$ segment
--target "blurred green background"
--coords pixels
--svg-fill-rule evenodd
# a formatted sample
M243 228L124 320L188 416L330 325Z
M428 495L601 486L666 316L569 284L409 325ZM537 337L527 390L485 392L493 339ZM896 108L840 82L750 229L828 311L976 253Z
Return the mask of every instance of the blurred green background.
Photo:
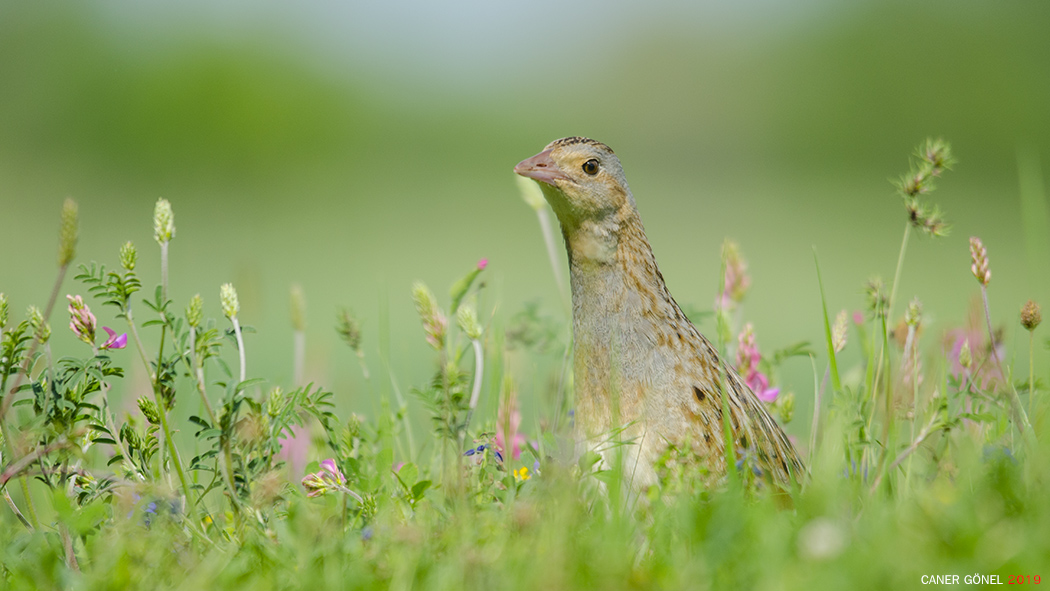
M219 284L231 280L240 291L243 321L259 330L248 338L249 372L290 386L292 338L288 312L289 287L301 283L308 302L307 377L333 389L345 403L367 411L374 403L355 362L332 329L336 306L349 305L363 321L366 358L377 375L381 310L388 307L391 366L402 388L425 382L434 368L409 296L412 280L424 280L439 294L483 257L490 259L486 280L502 321L537 298L550 316L564 318L534 214L520 199L510 168L558 137L583 134L610 144L622 159L668 286L681 304L709 308L718 289L720 243L728 236L740 242L754 277L744 312L767 351L805 338L819 344L823 330L812 248L820 253L830 312L863 307L862 283L875 273L891 279L906 215L888 180L906 171L910 152L928 135L950 139L959 162L933 195L955 227L951 237L935 241L913 236L897 301L920 297L932 322L923 339L934 352L945 328L962 324L978 286L969 272L968 236L981 236L990 251L992 307L1019 371L1027 369L1017 311L1028 297L1050 305L1046 208L1040 168L1050 171L1050 4L1042 1L807 2L652 2L633 7L590 1L567 6L554 0L527 3L455 2L170 3L114 1L80 3L0 3L0 285L16 311L45 302L53 277L59 208L67 195L79 201L82 221L78 262L116 263L120 243L135 240L146 286L158 280L150 216L158 196L173 202L177 228L171 258L172 295L179 309L198 291L217 317ZM527 407L555 360L516 355L510 362ZM813 388L810 363L797 359L780 376L805 418ZM1022 208L1021 187L1039 199L1034 214ZM60 307L51 319L57 333L67 322ZM62 293L83 291L69 279ZM789 430L806 433L804 418Z

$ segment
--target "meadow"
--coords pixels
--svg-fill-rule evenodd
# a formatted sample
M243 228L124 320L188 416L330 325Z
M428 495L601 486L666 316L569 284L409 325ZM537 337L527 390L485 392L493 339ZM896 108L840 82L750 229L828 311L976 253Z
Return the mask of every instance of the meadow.
M752 278L740 246L725 242L721 288L713 308L689 311L695 322L712 325L723 355L767 380L790 358L808 358L812 370L813 417L795 415L795 392L761 392L781 421L806 423L809 441L798 441L810 470L787 495L764 483L745 448L736 449L730 474L714 483L686 451L670 449L659 465L660 485L636 492L616 461L574 448L569 327L527 309L501 323L485 283L486 259L440 291L418 281L411 289L421 331L432 353L430 381L401 385L386 363L371 368L361 350L361 323L349 309L340 311L333 326L366 381L386 383L374 415L339 414L324 384L303 383L305 300L301 289L291 293L294 381L286 386L247 372L248 348L235 285L205 286L186 303L169 300L168 260L179 253L174 208L166 199L155 203L151 244L127 242L100 262L77 263L78 206L67 199L60 215L57 276L47 305L20 314L0 295L4 521L1 577L10 589L351 587L358 588L902 588L923 585L932 576L976 577L976 584L1040 584L1047 555L1047 398L1031 364L1042 314L1033 301L1008 321L989 316L994 258L978 237L970 238L970 269L982 306L942 344L924 334L927 313L918 299L900 303L896 288L912 234L936 239L949 229L933 199L934 184L953 167L950 146L941 140L927 140L898 181L904 231L895 280L868 282L865 310L832 312L822 300L824 340L761 352L743 306ZM560 357L564 367L544 386L537 424L524 427L516 391L519 380L506 367L509 354ZM140 363L149 393L121 407L110 393ZM1005 357L1004 332L1029 334L1027 356ZM527 183L522 194L542 219L548 212ZM144 286L138 273L148 265L159 268L159 284ZM204 299L218 298L221 316L205 316ZM54 342L75 345L73 356L52 355ZM422 430L409 419L410 408L430 418ZM548 224L541 223L553 255L559 254ZM633 445L609 433L616 446ZM484 398L491 412L475 412ZM857 363L841 353L853 348Z
M1043 2L837 2L656 3L645 9L545 1L480 10L470 2L407 2L405 12L358 3L245 3L237 10L210 3L72 2L52 5L0 3L0 476L0 588L573 588L913 588L935 583L1042 585L1050 557L1047 442L1048 337L1036 306L1050 302L1050 231L1045 176L1050 134L1050 6ZM636 492L615 464L574 449L570 308L564 251L552 213L510 169L557 137L592 136L617 150L671 294L731 363L753 375L810 469L788 496L771 494L739 448L729 476L713 484L686 453L664 458L658 487Z

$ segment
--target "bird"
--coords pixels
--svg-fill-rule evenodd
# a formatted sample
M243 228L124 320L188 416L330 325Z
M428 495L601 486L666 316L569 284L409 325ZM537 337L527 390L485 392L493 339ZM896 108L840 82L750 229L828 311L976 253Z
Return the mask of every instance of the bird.
M574 136L551 141L541 152L515 165L514 173L536 181L560 223L568 258L572 299L574 412L578 443L613 462L615 449L634 488L643 490L658 483L658 461L671 447L690 450L711 479L725 479L728 467L723 424L723 384L728 404L734 458L749 458L751 469L784 491L800 481L805 466L784 431L732 366L724 361L710 341L689 320L670 293L658 267L620 161L609 146L589 138ZM608 446L611 433L619 433L629 445Z

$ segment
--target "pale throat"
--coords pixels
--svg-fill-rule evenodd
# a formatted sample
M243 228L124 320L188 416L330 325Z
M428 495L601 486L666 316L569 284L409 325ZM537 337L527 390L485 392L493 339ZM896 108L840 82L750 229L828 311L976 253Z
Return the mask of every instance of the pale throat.
M639 284L654 284L658 281L655 263L651 249L645 237L640 218L633 207L626 205L613 214L597 220L582 220L570 227L562 226L569 257L575 339L578 344L604 349L613 346L613 342L623 338L623 327L637 321L649 299L638 291ZM640 273L651 277L637 277Z

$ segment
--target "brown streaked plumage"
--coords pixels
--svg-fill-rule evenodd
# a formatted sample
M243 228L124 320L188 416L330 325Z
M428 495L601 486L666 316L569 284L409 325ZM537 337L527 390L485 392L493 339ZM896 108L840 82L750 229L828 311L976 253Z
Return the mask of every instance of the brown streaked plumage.
M721 359L712 344L693 326L672 297L657 266L619 160L607 145L587 138L569 137L551 142L541 153L518 164L514 172L537 181L559 220L567 248L572 288L576 414L582 442L600 450L603 437L621 425L635 444L624 447L636 487L644 487L656 482L654 463L669 445L692 448L715 476L726 473L722 419L721 383L726 383L735 450L748 452L762 471L784 486L800 476L804 466L783 431L731 366Z

